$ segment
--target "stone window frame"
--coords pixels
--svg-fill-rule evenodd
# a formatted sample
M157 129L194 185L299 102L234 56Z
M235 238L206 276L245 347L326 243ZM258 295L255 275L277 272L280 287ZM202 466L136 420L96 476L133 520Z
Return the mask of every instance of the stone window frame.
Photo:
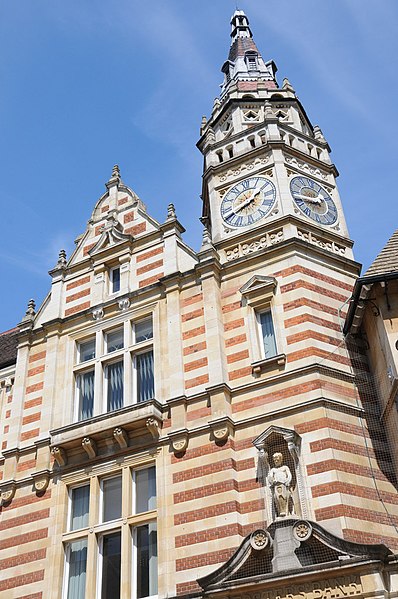
M249 345L249 351L251 359L252 372L254 376L258 376L263 372L276 366L281 368L286 362L286 355L280 351L283 346L283 340L278 323L278 318L275 307L275 294L277 287L277 282L275 278L261 275L254 275L249 280L240 290L242 297L242 305L246 307L246 322L250 340ZM272 320L274 332L276 349L276 354L268 358L265 357L261 325L259 315L265 312L270 312Z
M68 594L69 574L68 553L72 542L87 540L87 547L85 597L99 599L101 595L101 582L102 578L101 563L101 546L105 535L120 532L121 538L121 576L123 585L127 584L130 599L136 599L137 595L136 583L138 563L136 533L139 526L154 524L157 531L158 513L158 489L156 464L152 457L146 456L132 458L132 463L120 465L114 464L102 464L96 473L89 476L83 471L64 476L62 494L60 498L63 514L63 525L60 537L62 549L59 553L60 564L63 574L63 581L59 599L66 599ZM136 512L135 505L136 498L135 491L135 475L136 471L155 468L156 494L156 507L145 512ZM103 480L121 476L122 486L122 496L121 517L108 522L102 522L102 486ZM85 485L89 485L89 510L88 525L80 529L70 530L70 521L72 508L71 499L71 490ZM154 599L159 595L155 594L142 599ZM159 578L159 570L157 570L157 582Z
M120 409L140 403L138 399L137 356L153 351L153 384L154 390L153 397L148 399L154 399L156 395L155 356L154 311L149 311L134 316L122 322L104 323L102 327L98 327L89 334L74 339L73 364L72 368L73 374L73 397L72 422L83 422L87 418L80 418L80 396L78 386L78 376L91 371L94 373L94 393L92 414L89 418L103 414L117 412L117 410L107 410L107 389L106 366L123 361L123 403ZM124 343L123 348L108 353L106 335L123 327L123 335ZM152 338L135 342L135 325L150 319L152 323ZM81 362L79 358L79 345L88 341L95 338L95 357L91 359Z

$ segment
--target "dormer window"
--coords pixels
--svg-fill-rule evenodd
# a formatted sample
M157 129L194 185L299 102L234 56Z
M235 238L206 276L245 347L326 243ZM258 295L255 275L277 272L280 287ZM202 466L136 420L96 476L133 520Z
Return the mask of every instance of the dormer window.
M247 67L249 71L254 70L258 70L258 62L257 55L255 54L246 54L246 61Z

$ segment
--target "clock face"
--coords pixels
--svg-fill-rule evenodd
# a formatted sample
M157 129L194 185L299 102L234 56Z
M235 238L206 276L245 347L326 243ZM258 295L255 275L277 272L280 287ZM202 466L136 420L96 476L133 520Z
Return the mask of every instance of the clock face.
M222 218L226 224L235 227L242 227L254 224L266 216L271 210L275 202L276 196L276 189L272 182L262 177L252 177L242 181L229 190L222 201L220 209Z
M292 179L290 183L290 189L295 203L300 210L307 216L316 222L323 225L331 225L335 223L337 219L337 209L330 195L316 182L306 177L298 176Z

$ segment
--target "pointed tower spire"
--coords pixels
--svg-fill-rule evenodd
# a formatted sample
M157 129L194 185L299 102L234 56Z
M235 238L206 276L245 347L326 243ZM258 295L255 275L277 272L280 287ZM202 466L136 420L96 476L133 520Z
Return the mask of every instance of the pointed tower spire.
M239 91L257 91L258 81L266 81L265 88L276 88L277 84L275 78L276 66L272 61L265 63L253 39L252 32L249 25L249 20L243 10L236 10L231 19L231 45L228 59L224 64L222 68L224 75L224 81L222 85L222 96L236 82Z

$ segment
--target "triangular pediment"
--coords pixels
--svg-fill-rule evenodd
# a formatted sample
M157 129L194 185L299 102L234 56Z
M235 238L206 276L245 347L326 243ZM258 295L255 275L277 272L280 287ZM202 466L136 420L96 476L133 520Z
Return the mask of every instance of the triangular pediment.
M247 536L231 558L215 571L197 581L204 591L216 591L253 583L258 584L274 577L280 578L286 571L285 584L290 575L295 576L301 573L310 573L328 564L329 575L336 576L333 570L340 571L342 564L366 562L370 560L383 561L392 553L385 545L367 545L350 542L334 535L316 523L304 520L285 519L271 524L267 529L255 531ZM286 551L287 543L290 548Z
M294 443L295 446L299 446L300 440L300 436L293 430L273 425L268 428L256 438L252 441L255 447L260 450L266 446L268 441L276 437L280 437L287 443Z
M269 277L261 275L255 275L250 278L248 282L240 288L241 295L243 295L260 290L265 290L265 289L273 291L278 283L274 277Z

